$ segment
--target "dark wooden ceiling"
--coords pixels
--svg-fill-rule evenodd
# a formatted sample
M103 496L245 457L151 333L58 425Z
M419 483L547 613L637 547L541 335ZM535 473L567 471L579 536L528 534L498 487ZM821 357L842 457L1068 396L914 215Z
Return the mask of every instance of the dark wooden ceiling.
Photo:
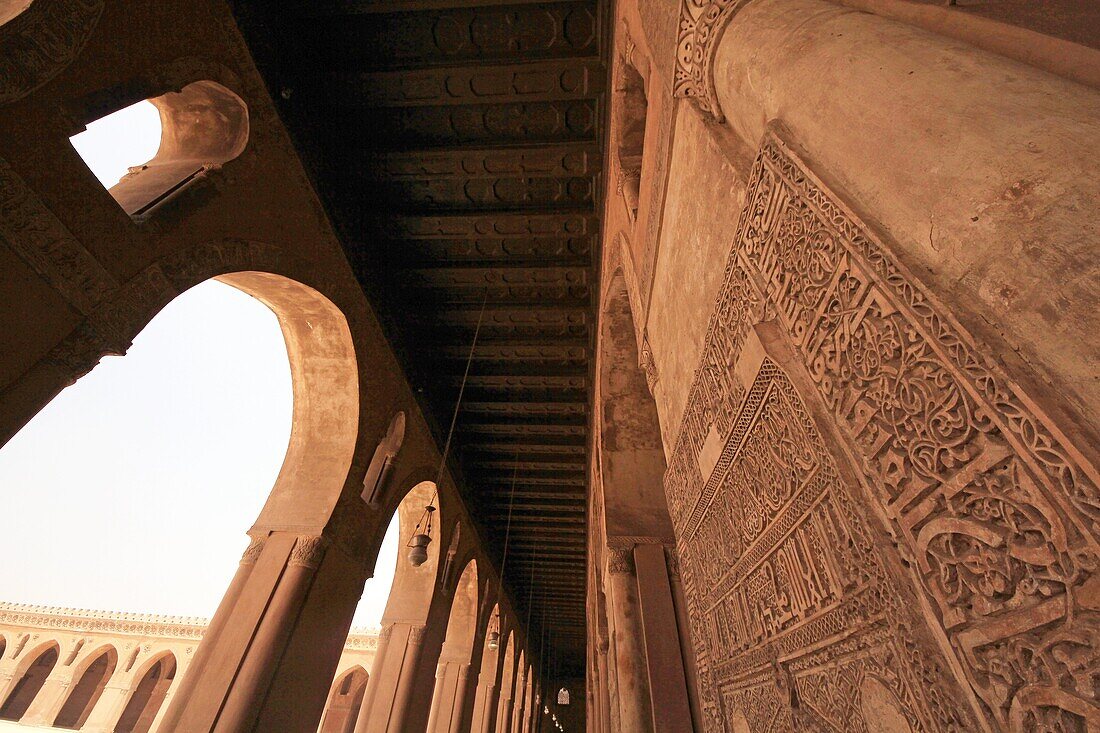
M606 78L606 0L556 2L483 0L312 0L295 4L237 0L233 5L245 37L338 230L353 267L379 313L441 442L450 421L480 312L485 314L455 435L454 464L471 509L499 561L503 553L512 478L517 477L505 580L523 615L530 596L532 633L537 639L544 617L563 674L584 674L586 462L593 362Z

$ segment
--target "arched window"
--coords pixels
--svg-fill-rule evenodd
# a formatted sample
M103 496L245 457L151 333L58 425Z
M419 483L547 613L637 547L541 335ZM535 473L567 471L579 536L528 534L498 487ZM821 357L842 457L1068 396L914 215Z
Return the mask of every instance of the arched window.
M405 427L405 416L403 412L398 412L392 420L383 439L376 448L364 479L362 497L367 503L373 505L377 504L383 495L397 455L403 442Z
M568 688L563 687L558 690L556 701L560 705L570 705L570 694Z
M88 124L87 129L71 138L71 143L123 210L136 219L143 219L213 171L240 155L248 141L248 110L243 101L231 91L213 81L198 81L172 92L131 105ZM110 153L111 164L103 161L104 151Z

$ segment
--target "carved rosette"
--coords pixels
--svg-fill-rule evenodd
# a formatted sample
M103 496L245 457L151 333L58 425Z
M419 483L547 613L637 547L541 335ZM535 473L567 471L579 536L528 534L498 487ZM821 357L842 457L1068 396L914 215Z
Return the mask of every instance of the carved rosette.
M288 565L313 569L319 567L328 543L327 537L317 535L311 536L302 535L298 537L291 552Z

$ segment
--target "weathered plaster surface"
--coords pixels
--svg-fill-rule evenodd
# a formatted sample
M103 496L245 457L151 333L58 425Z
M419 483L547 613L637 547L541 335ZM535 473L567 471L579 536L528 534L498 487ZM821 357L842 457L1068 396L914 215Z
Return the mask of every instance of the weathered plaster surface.
M721 151L696 110L689 105L681 103L678 110L666 207L654 279L648 329L659 378L655 393L666 452L673 446L705 336L708 321L722 277L722 272L737 227L737 214L742 208L745 192L744 182Z

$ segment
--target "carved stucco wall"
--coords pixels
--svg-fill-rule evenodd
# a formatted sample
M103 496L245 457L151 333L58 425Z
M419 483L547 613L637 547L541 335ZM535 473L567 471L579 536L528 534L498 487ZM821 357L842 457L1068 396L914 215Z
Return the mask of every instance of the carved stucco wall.
M676 530L709 730L866 730L868 719L888 730L1086 730L1100 723L1095 694L1097 616L1097 473L955 322L776 135L768 134L757 158L666 476L666 494ZM763 351L757 333L774 334Z

